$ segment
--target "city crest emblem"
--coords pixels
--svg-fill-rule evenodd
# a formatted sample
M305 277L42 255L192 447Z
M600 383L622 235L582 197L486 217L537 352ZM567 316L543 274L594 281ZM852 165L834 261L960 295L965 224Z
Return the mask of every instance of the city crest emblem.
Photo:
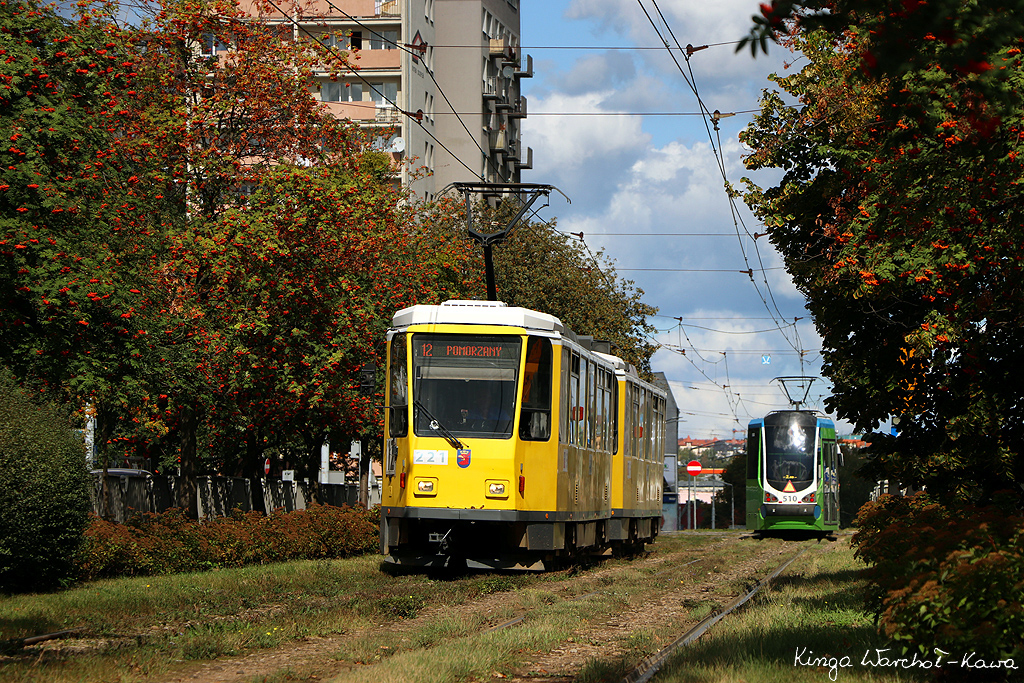
M471 457L471 449L458 449L456 462L460 468L466 468L470 465Z

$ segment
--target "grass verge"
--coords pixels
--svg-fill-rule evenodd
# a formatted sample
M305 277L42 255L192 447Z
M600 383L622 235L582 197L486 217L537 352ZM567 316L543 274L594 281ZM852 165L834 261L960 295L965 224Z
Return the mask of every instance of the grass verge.
M471 574L445 577L415 572L383 572L379 555L337 560L310 560L195 573L97 580L61 592L0 596L0 642L75 628L83 630L73 638L0 654L0 682L152 681L217 658L289 646L313 638L345 637L348 644L338 663L388 660L396 650L429 649L435 644L465 637L514 614L465 614L428 620L408 641L384 635L426 609L453 607L494 593L516 593L540 602L562 599L545 591L545 586L577 574L585 578L588 568L545 574ZM658 544L654 553L672 553L685 545L681 542L665 541ZM628 560L615 560L599 566L631 565Z
M864 584L858 573L864 565L854 558L847 537L843 537L825 552L809 552L744 606L721 621L695 643L681 649L670 659L654 679L659 683L818 683L825 681L870 681L874 683L889 683L932 680L935 667L885 665L903 656L900 646L887 641L875 628L873 616L864 611L861 597Z

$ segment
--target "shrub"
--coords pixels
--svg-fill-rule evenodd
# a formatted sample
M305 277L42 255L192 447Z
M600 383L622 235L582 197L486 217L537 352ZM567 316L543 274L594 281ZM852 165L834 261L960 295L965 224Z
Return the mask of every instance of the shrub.
M990 661L1013 658L1019 663L1024 655L1024 517L998 506L950 508L923 494L905 498L886 496L863 507L856 522L860 528L853 539L859 557L868 562L869 600L888 636L930 654L935 647L959 655L975 652L978 658Z
M371 552L378 547L377 510L316 505L302 511L277 512L269 516L256 512L244 513L236 511L228 517L202 521L191 520L176 508L160 514L148 513L133 516L123 525L94 518L85 533L86 542L79 557L80 574L83 579L182 572L292 560L338 558Z
M15 592L51 589L74 578L74 560L89 518L90 503L84 444L66 418L54 406L37 404L19 387L8 370L0 368L0 515L0 592Z

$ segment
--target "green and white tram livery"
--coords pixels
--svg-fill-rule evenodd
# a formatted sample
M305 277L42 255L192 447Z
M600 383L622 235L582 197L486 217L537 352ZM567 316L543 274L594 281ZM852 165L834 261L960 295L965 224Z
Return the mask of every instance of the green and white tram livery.
M762 419L752 420L749 425L747 439L747 529L762 534L777 532L807 532L826 535L839 529L839 483L837 474L841 458L836 437L835 425L831 420L813 411L801 410L785 410L771 413Z

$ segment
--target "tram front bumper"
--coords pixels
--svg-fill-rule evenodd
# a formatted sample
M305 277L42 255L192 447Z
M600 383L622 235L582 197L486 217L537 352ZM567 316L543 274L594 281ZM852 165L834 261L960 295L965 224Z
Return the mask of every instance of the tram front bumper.
M809 517L815 519L821 518L821 509L819 505L813 504L763 504L760 509L760 514L762 518L776 517Z

